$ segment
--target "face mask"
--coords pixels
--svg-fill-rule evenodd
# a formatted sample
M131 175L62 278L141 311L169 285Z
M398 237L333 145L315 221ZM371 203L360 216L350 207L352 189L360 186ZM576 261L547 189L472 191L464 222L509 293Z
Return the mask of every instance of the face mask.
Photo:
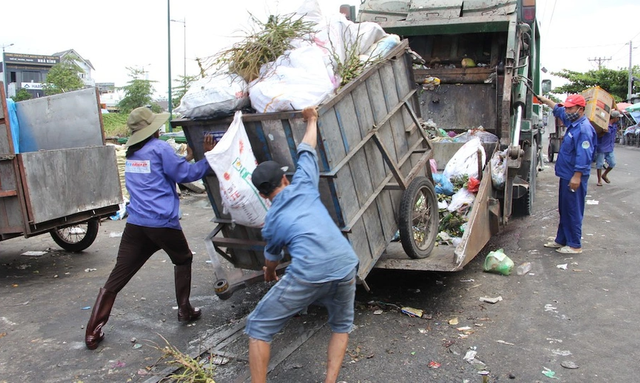
M575 113L566 113L566 117L569 121L573 122L577 120L580 116L578 112L573 112Z

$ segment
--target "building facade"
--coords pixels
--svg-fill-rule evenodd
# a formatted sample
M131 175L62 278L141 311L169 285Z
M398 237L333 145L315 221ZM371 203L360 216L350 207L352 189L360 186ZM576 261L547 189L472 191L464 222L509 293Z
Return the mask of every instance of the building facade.
M52 67L57 64L67 55L73 55L77 57L76 62L84 71L84 73L78 73L86 87L91 87L95 86L95 81L91 78L93 67L89 60L85 60L72 49L66 51L55 53L52 55L42 55L26 54L3 52L0 80L4 81L5 90L7 97L13 97L21 89L25 89L31 94L32 98L36 98L44 96L43 86L46 81L47 75Z

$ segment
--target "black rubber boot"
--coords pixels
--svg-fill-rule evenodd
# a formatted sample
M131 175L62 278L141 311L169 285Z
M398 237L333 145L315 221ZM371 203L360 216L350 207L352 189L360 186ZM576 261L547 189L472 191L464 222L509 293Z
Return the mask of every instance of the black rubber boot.
M85 337L85 343L88 349L93 350L97 348L99 344L104 338L104 334L102 329L108 320L117 294L108 290L101 288L93 308L92 313L86 328Z
M176 295L178 306L178 320L181 322L188 322L200 319L201 315L201 310L197 308L193 308L189 302L191 286L191 264L174 266L174 268Z

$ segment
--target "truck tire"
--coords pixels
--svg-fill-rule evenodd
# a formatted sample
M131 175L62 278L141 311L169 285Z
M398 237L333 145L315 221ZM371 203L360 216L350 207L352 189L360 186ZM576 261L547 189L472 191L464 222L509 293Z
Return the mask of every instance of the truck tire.
M438 230L439 218L438 208L436 195L434 187L432 183L427 177L422 176L415 178L404 192L402 196L399 213L399 233L401 242L404 250L409 257L416 259L425 258L429 256L434 246Z
M80 252L88 248L96 239L99 229L99 219L95 218L88 221L73 225L56 228L50 231L50 234L52 238L59 246L68 251L75 252Z
M555 154L553 150L553 145L552 147L551 142L548 147L548 154L547 152L548 157L548 161L549 163L553 163L555 158Z

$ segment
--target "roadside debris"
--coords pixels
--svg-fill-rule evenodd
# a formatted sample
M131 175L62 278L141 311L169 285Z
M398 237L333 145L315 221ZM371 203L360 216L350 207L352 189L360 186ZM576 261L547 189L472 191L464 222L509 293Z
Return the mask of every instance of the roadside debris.
M414 317L422 318L423 314L424 314L423 310L410 307L402 307L401 312L407 315Z
M563 270L567 270L568 264L558 264L556 267Z
M543 369L542 374L543 374L548 377L553 379L557 379L559 378L555 377L555 372L545 367L543 367L544 371Z
M513 345L511 346L515 345L515 344L508 342L507 342L503 340L496 340L497 343L499 343L507 345Z
M522 276L522 275L526 275L531 270L532 266L530 262L525 262L523 263L517 267L517 275Z
M505 254L503 249L499 249L491 252L486 256L483 268L485 272L498 273L504 275L510 275L511 272L514 266L514 262Z
M27 251L21 254L22 256L33 257L39 257L48 253L45 251Z
M442 365L439 363L434 361L430 361L432 362L429 362L428 367L434 369L436 369L440 367Z
M479 300L483 302L494 304L503 300L504 299L500 296L496 296L498 297L480 297Z
M562 363L561 361L561 366L568 369L576 369L580 367L574 362L572 361L563 361Z

